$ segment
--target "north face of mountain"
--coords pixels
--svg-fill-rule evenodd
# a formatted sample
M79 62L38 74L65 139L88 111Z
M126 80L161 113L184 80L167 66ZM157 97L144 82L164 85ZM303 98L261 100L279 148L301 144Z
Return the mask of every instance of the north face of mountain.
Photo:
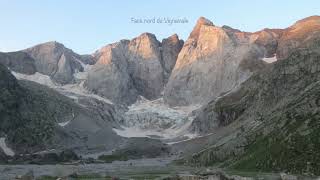
M86 84L89 89L114 101L115 102L123 102L127 104L134 103L139 94L149 99L154 99L160 97L162 91L165 85L166 79L168 78L175 63L177 55L179 52L183 42L175 35L163 40L163 43L160 43L153 34L145 33L131 40L123 40L117 43L105 46L95 53L94 56L97 60L97 62L90 72Z
M270 57L274 57L277 52L278 44L279 40L282 35L284 31L285 30L279 29L269 29L267 28L257 32L251 34L250 36L251 38L254 42L256 44L261 48L264 50L264 57L268 58Z
M229 91L248 78L252 72L248 69L243 69L239 66L244 59L251 61L259 61L258 57L263 57L263 51L259 49L257 45L251 42L249 37L246 33L218 27L213 25L213 23L204 18L200 18L180 52L175 66L164 91L164 99L168 104L173 105L201 104L212 98Z

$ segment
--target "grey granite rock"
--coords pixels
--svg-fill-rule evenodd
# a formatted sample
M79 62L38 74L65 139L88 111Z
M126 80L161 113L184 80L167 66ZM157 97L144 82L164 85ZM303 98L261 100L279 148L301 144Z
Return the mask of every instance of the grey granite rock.
M178 38L177 34L175 34L171 36L162 40L161 46L162 48L162 61L163 65L165 82L168 80L174 67L175 66L178 55L182 48L184 42Z
M164 74L161 62L161 53L160 49L161 45L154 35L149 33L144 33L138 37L131 40L128 45L128 50L126 53L128 64L128 71L131 77L132 77L133 83L139 94L149 99L153 99L159 97L163 89L164 85Z
M135 101L137 97L137 91L134 86L131 78L128 72L128 63L125 56L124 52L126 52L128 44L128 41L120 41L119 43L115 43L104 47L99 50L95 55L98 60L94 67L90 70L88 74L88 78L85 84L89 89L96 93L106 97L116 103L120 102L125 103L131 103Z
M43 74L48 75L57 82L61 84L72 83L74 79L73 74L74 73L79 71L83 71L83 67L82 67L80 62L81 60L81 56L75 53L71 50L63 46L65 45L55 42L49 42L37 45L33 47L29 48L23 51L25 52L35 59L35 64L37 71Z

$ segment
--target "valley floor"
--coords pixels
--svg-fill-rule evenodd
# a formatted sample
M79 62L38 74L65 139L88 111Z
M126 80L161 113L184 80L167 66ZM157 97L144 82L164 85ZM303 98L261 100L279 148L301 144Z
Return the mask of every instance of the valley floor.
M144 179L153 179L157 177L167 176L174 174L190 174L194 173L195 168L187 167L183 167L171 165L172 159L156 158L152 159L145 159L122 161L116 161L112 163L98 164L89 164L67 165L60 164L54 165L0 165L0 179L14 179L20 175L24 175L32 171L35 178L47 176L54 177L65 177L75 173L80 176L109 177L120 177L126 179L131 177L140 176Z
M57 179L65 177L65 179L84 179L88 180L115 179L121 179L125 180L130 179L134 180L139 179L149 180L154 179L163 180L161 179L172 180L178 179L185 180L203 180L207 179L216 180L235 180L253 180L255 179L272 180L276 179L281 180L311 180L320 178L318 177L314 177L298 176L281 173L246 172L227 170L226 171L212 167L208 168L201 167L203 168L173 165L172 163L172 159L155 158L153 159L144 159L124 161L118 161L107 164L92 164L70 165L56 164L58 165L0 165L0 179L4 180L25 178L30 176L23 176L31 173L33 177L40 180Z

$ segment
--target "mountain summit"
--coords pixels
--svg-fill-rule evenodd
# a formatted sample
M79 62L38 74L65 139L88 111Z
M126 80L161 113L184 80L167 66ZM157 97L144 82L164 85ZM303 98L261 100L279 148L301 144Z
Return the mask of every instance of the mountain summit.
M193 29L189 36L189 38L191 38L197 40L199 36L200 30L202 26L214 26L214 24L209 20L204 17L200 17L197 21L196 24Z

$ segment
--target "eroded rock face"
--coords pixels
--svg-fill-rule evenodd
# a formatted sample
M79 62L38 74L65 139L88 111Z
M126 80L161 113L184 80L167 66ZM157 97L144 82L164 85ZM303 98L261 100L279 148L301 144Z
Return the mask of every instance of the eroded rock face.
M247 34L238 31L226 30L222 28L214 26L210 21L200 17L194 29L185 43L179 55L176 63L164 92L164 100L171 105L182 105L202 103L213 97L217 97L221 94L230 90L248 78L251 74L251 71L240 69L239 66L242 61L248 57L248 53L260 51L259 50L254 43L250 43L250 39ZM264 56L259 53L252 53L257 55L257 57L251 57L251 60L257 60L259 56Z
M42 44L29 48L23 51L25 52L35 59L35 64L37 71L43 74L48 75L54 80L59 83L63 84L72 83L74 79L73 74L74 73L79 71L83 71L83 67L81 65L81 56L73 52L72 50L68 49L61 44L57 42L48 42L43 44Z
M138 37L131 40L132 41L124 40L101 48L94 56L98 60L94 67L89 73L88 80L86 81L86 85L89 89L110 99L116 102L121 102L127 104L133 103L139 95L146 97L148 99L154 99L160 97L162 91L165 85L166 79L169 75L175 63L175 60L181 48L181 42L176 35L170 37L164 40L162 45L154 35L149 33L144 33Z

